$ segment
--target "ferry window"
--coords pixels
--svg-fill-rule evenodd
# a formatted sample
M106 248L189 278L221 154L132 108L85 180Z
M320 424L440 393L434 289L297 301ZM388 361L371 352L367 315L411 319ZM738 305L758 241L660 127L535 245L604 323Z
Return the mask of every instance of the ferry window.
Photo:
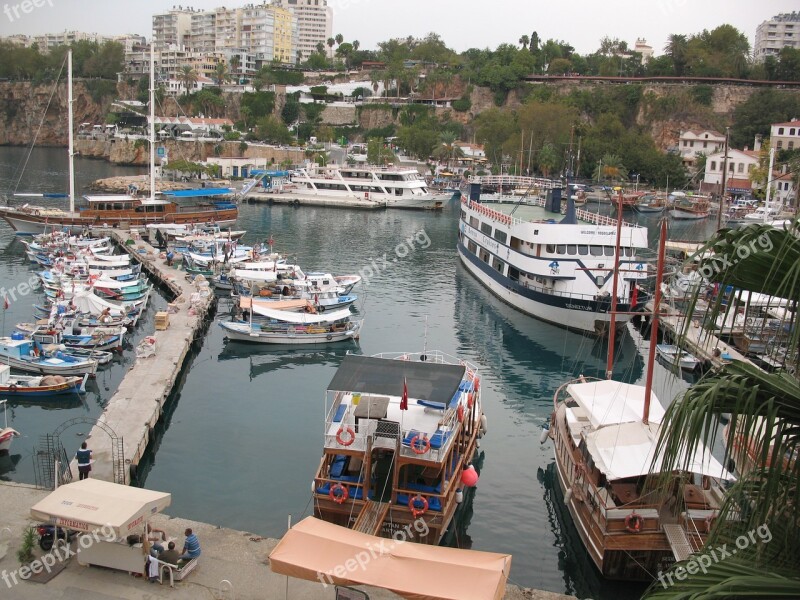
M511 280L517 282L518 282L520 276L520 272L516 269L512 267L509 267L509 271L508 275Z
M163 205L159 205L155 207L156 212L164 212L165 208Z
M479 220L475 217L470 217L470 224L472 228L478 229L480 225Z
M460 210L460 216L461 220L466 220L466 212L462 210L461 212Z
M477 246L475 242L469 241L468 240L467 248L468 246L468 250L474 254L477 254Z
M484 262L487 263L489 262L490 255L486 252L484 252L481 257Z
M584 256L588 255L589 253L589 249L588 245L579 245L578 247L578 251L579 255Z
M576 255L577 253L577 246L575 245L567 245L567 254L570 255Z
M566 245L558 245L557 248L557 254L564 255L562 254L566 254Z
M614 256L614 247L612 246L605 246L604 249L605 256Z
M590 246L590 252L592 256L603 256L603 247L601 246L597 246L594 245Z
M604 285L605 281L605 276L601 275L597 275L595 279L596 279L596 284L598 287L602 287Z
M135 212L139 213L144 212L145 207L141 206L137 206L139 207L136 207Z
M633 248L631 247L626 247L622 250L624 250L624 255L627 257L631 257L634 255Z
M507 239L507 234L501 230L495 229L494 236L495 239L504 244L506 243Z
M105 210L105 204L103 203L99 203L97 206L97 210Z
M504 268L505 266L503 262L497 259L495 259L494 263L494 267L498 272L502 273L504 272Z
M546 252L549 254L555 254L556 247L552 244L547 244L546 247Z
M401 188L395 188L394 190L394 194L397 196L402 196L403 194L403 189Z
M114 203L113 207L115 211L116 210L122 210L123 208L123 204L121 203Z
M491 236L492 232L492 227L490 224L486 223L481 223L481 227L480 228L483 234Z

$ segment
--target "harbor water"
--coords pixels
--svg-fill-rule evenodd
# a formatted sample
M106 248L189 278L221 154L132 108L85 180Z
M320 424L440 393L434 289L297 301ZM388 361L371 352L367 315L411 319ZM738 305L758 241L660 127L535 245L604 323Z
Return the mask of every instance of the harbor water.
M537 321L498 301L463 269L456 254L457 208L435 213L397 211L358 212L332 209L242 205L237 229L247 229L246 243L274 239L275 248L308 271L363 275L366 279L353 291L360 296L355 308L365 320L360 341L316 348L262 347L226 342L217 323L212 323L201 346L191 356L138 476L144 486L172 493L171 514L274 537L284 534L289 514L294 523L313 513L311 483L322 453L325 390L346 352L369 354L437 349L479 364L488 432L481 445L481 474L472 505L452 536L460 547L514 554L510 583L592 598L639 598L643 586L605 582L600 578L583 549L552 478L553 445L539 445L540 431L552 411L554 391L566 380L577 375L604 376L607 348L604 342ZM24 436L13 445L13 464L0 464L2 478L33 483L32 455L40 437L76 417L97 418L134 356L129 352L111 369L100 374L84 399L43 406L10 405L9 421ZM19 191L45 183L48 191L62 191L66 184L66 159L64 150L34 150ZM617 343L614 378L638 384L645 382L647 343L630 325ZM7 290L35 273L7 225L0 222L0 279ZM655 393L665 406L689 384L657 363L655 367ZM96 161L78 160L79 185L101 177L139 172ZM13 175L24 150L0 147L0 190L13 189ZM43 300L39 294L17 299L5 314L5 335L17 321L31 321L30 304ZM671 238L703 240L713 231L713 223L705 222L671 230ZM221 296L215 321L226 319L232 302ZM73 427L73 453L90 425ZM153 309L135 335L151 333ZM657 218L646 219L654 247Z

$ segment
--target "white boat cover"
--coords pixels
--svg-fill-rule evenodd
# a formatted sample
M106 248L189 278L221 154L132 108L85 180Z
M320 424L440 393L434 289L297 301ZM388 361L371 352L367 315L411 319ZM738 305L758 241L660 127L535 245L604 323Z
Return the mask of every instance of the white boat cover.
M104 309L109 308L111 316L124 316L125 313L119 305L109 302L93 293L91 290L78 290L71 300L71 304L75 306L78 312L98 316L102 313Z
M640 421L624 423L603 427L586 435L587 448L597 467L610 481L633 477L643 476L651 472L660 472L662 463L660 455L654 464L653 459L660 431L660 424L651 423L647 425ZM685 464L687 470L693 473L731 480L735 478L710 454L712 453L701 443L687 463L685 451L676 463L682 471Z
M269 562L272 572L319 583L321 576L328 583L343 585L367 585L390 590L402 597L413 600L499 600L503 597L512 559L511 555L428 545L378 538L311 517L307 517L288 531L270 554Z
M567 392L584 410L593 428L598 428L608 425L617 425L621 423L641 422L644 411L645 387L611 380L571 384L567 386ZM649 421L653 423L660 423L665 413L661 404L655 394L651 394Z
M146 280L138 279L123 281L121 281L102 275L92 283L91 287L106 289L118 289L118 290L135 287L141 287L144 282L146 285Z
M269 307L276 310L294 310L303 309L307 307L313 308L313 305L308 300L302 299L298 299L294 300L278 300L270 301ZM239 300L239 306L243 309L250 309L252 304L252 298L250 297L241 296Z
M277 280L277 273L272 271L264 270L255 270L235 269L229 275L241 280L257 282L272 282Z
M352 314L349 308L317 314L313 314L302 312L293 312L273 309L267 306L268 302L260 302L256 300L252 304L254 313L275 320L288 323L309 325L307 324L313 324L330 323L349 318Z
M114 260L102 260L88 259L85 261L88 267L92 268L103 269L114 267L120 268L130 266L131 260L129 256L116 256L110 257Z
M165 509L171 502L171 494L112 483L94 478L90 478L61 486L31 508L31 516L35 519L82 532L91 532L107 527L113 528L116 537L123 538L132 533L141 530L149 517Z

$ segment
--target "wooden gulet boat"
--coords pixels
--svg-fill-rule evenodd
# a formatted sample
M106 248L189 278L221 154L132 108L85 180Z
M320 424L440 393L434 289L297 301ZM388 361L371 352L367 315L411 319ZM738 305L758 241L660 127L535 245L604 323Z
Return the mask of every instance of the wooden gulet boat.
M704 446L699 447L693 456L683 456L677 464L687 465L686 469L670 472L669 484L659 486L661 459L655 452L665 411L651 391L656 344L653 339L650 344L647 378L645 387L608 380L602 381L581 378L563 384L554 395L554 411L540 441L551 438L554 443L556 472L564 500L580 537L593 562L605 578L627 580L651 580L677 560L684 560L703 546L718 514L725 494L720 480L733 478ZM663 271L666 224L662 221L662 229L655 306L660 304L660 283ZM652 323L653 330L658 329L658 314L655 310ZM610 350L608 360L610 373L614 358Z
M402 530L411 532L410 541L434 545L440 543L464 498L464 488L474 486L479 478L471 463L479 445L479 439L486 431L486 419L482 410L479 375L476 366L438 352L410 354L380 354L372 357L347 355L327 389L323 455L312 485L315 517L372 535L390 537Z

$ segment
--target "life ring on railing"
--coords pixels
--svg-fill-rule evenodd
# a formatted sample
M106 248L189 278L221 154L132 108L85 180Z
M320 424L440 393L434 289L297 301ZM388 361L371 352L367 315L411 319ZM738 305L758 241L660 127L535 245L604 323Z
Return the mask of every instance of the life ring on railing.
M425 497L419 494L410 498L408 504L413 516L417 518L425 514L429 507L429 503Z
M464 409L463 405L459 404L457 408L457 418L459 422L463 422L464 420Z
M331 334L327 334L326 336L326 340L331 341L333 336Z
M420 437L420 435L415 435L410 441L410 446L412 450L415 454L421 455L426 453L430 450L431 446L430 440L426 436Z
M474 401L474 393L470 391L467 395L467 402L468 408L472 408Z
M342 504L348 499L349 495L348 488L339 483L335 483L337 484L332 485L329 491L329 496L334 502L338 504Z
M336 435L336 439L339 444L343 446L350 446L355 440L355 432L351 427L342 425L339 429ZM347 440L342 435L346 433L348 435Z
M475 392L478 392L480 387L480 379L478 376L474 376L473 383L473 387Z
M12 394L17 392L18 388L16 384L10 384L8 388L8 393L10 393Z
M625 517L625 526L628 532L634 533L638 533L641 531L644 524L644 518L640 515L634 512Z

